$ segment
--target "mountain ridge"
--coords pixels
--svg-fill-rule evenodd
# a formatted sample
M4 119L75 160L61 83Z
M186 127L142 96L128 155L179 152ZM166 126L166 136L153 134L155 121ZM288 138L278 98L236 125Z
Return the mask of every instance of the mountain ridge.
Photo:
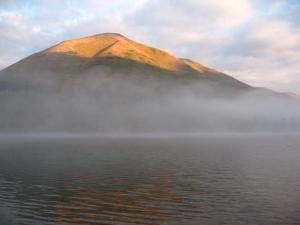
M62 53L80 56L85 58L106 57L115 56L113 57L127 58L141 63L145 63L159 68L178 72L183 65L187 65L196 70L200 72L207 72L213 70L204 66L189 59L182 59L178 58L167 52L160 49L148 46L129 39L129 38L117 33L104 33L86 37L76 39L66 40L46 50L42 51L42 53ZM192 66L193 63L197 66Z
M127 73L136 73L159 77L177 78L205 80L216 82L241 89L247 89L252 88L251 86L223 73L205 66L190 59L178 58L171 54L160 49L148 46L130 39L120 34L114 33L104 33L76 39L66 40L39 52L35 53L0 71L1 75L0 82L16 82L26 76L21 74L27 74L28 79L40 79L45 72L49 72L59 74L63 76L67 74L80 74L85 73L96 68L109 68L110 72ZM33 74L35 74L35 78L28 78Z
M288 126L298 112L296 101L288 95L279 93L263 88L253 87L219 71L206 67L192 60L179 58L161 50L144 45L117 34L106 33L83 38L64 41L23 59L0 72L0 100L1 104L0 121L2 131L77 131L114 132L126 131L135 132L179 131L190 132L220 130L226 129L242 131L255 129L259 126L263 129L280 129ZM295 107L295 111L291 110L290 120L285 117L286 109ZM297 120L290 126L299 128ZM277 125L273 126L273 120Z

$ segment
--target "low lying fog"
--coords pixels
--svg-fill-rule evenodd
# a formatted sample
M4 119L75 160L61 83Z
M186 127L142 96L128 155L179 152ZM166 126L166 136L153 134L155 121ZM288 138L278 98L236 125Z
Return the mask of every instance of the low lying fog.
M125 75L116 76L102 75L101 79L86 78L82 79L72 78L64 80L62 84L36 83L30 88L16 88L1 90L0 95L1 108L0 113L0 132L79 132L120 133L157 133L214 132L298 132L300 128L300 100L276 96L272 96L261 91L244 92L222 87L211 83L200 81L186 81L178 79L171 80L167 78L162 80L153 78L139 79Z

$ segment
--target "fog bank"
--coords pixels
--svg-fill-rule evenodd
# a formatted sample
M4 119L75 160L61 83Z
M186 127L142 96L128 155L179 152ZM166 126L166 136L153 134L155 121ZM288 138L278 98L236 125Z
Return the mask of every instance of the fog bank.
M298 132L300 128L300 107L299 100L271 93L261 89L246 90L239 90L216 83L207 81L187 80L179 78L173 79L158 79L153 77L141 78L125 75L114 76L107 74L102 74L100 79L87 74L84 79L72 78L62 80L59 84L51 80L42 79L43 82L34 83L21 81L19 86L15 84L15 88L6 88L1 90L0 95L1 108L0 115L0 133L45 132L62 132L71 133L82 132L107 134L146 133L172 133L249 132Z

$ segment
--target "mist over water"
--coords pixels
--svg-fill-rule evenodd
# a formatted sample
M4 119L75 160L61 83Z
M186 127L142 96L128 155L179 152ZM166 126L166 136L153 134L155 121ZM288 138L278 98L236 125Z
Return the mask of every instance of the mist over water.
M92 72L78 75L46 74L20 75L10 82L0 84L0 224L181 224L235 224L246 225L251 224L266 225L297 224L300 218L299 148L300 112L299 100L290 98L261 89L242 88L214 81L180 77L160 77Z
M221 83L194 79L176 78L158 78L147 76L90 72L85 74L77 75L40 74L36 75L20 77L19 83L2 89L0 95L1 108L0 115L1 132L69 132L124 133L154 133L229 132L300 132L300 100L291 98L260 89L241 90L235 87L225 86Z

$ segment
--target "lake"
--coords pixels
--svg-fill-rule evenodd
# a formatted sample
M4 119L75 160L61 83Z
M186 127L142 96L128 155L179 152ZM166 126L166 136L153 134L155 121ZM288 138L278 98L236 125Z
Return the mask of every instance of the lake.
M300 224L300 135L260 134L244 135L234 134L218 135L201 134L197 135L143 135L131 136L63 135L11 136L0 136L0 225L27 224L182 224L231 225L277 225Z

